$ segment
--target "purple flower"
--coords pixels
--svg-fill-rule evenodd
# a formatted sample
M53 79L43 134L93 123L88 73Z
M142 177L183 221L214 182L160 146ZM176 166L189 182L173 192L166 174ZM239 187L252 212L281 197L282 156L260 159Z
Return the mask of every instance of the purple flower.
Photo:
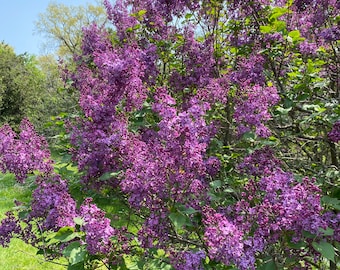
M66 182L61 179L58 175L47 177L41 177L37 178L38 187L34 190L32 195L33 199L31 205L32 210L29 215L29 219L42 219L44 229L49 230L57 230L65 226L73 226L75 225L73 220L76 216L76 203L73 198L69 195Z
M11 212L7 212L6 214L6 218L1 221L0 228L0 243L3 247L7 247L9 245L10 241L14 236L18 236L20 234L21 230L20 223L18 219Z
M315 55L318 48L316 44L317 43L311 43L307 41L304 41L299 44L299 46L300 52L304 54L308 54Z
M7 124L0 128L0 170L4 172L8 171L15 174L18 181L20 182L24 182L28 175L37 170L44 174L50 174L53 170L52 162L50 159L50 153L46 141L36 133L32 124L25 118L21 123L20 127L21 131L18 137Z
M237 226L230 221L222 214L218 213L214 210L210 208L205 208L203 213L204 215L203 221L205 226L204 240L208 248L208 253L209 257L215 260L223 263L227 265L234 264L240 266L240 263L244 254L243 232L239 230ZM239 268L242 269L248 269L253 268L253 265L247 265L247 268Z
M196 252L192 251L179 252L175 254L175 255L171 257L171 263L173 267L177 270L203 270L204 268L202 264L202 260L205 259L206 255L204 251L201 250Z
M239 170L243 173L245 173L254 176L262 176L268 174L270 174L275 171L280 167L281 162L274 155L274 151L270 148L267 145L266 147L259 149L256 150L251 154L244 158L244 160L238 167Z
M82 227L86 234L86 239L87 249L90 254L107 254L111 251L112 245L110 238L114 236L116 232L110 225L110 219L105 217L105 212L99 209L96 205L91 203L93 198L87 198L81 206L79 212L80 217L84 220L84 224Z
M240 124L239 134L242 134L247 129L255 128L255 132L258 136L263 137L268 137L270 134L270 130L264 126L264 122L270 120L271 116L269 112L269 107L275 105L279 100L279 96L275 87L262 87L259 85L255 85L252 87L247 87L238 90L238 94L236 98L236 105L234 115L234 117L237 123Z
M336 121L338 122L335 122L333 126L331 131L328 134L328 136L329 140L330 140L336 143L340 141L340 121Z
M339 25L328 28L321 31L320 35L326 42L339 41L340 39L340 32Z

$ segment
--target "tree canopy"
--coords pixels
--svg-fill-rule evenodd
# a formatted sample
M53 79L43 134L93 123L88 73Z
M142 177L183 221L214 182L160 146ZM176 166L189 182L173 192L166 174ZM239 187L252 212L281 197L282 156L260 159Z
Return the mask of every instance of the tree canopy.
M23 117L27 116L29 113L33 113L34 109L40 102L39 96L44 87L44 76L37 67L34 57L27 55L29 54L16 55L13 49L8 45L4 43L0 43L0 89L1 93L0 104L0 123L9 123L15 126L19 124Z
M105 25L106 21L107 21L104 8L102 5L96 5L88 4L84 6L72 6L59 3L53 3L53 2L48 5L46 12L40 14L38 19L35 23L37 33L44 35L47 39L45 46L47 48L51 48L57 51L57 55L61 57L71 56L75 53L79 53L80 52L82 36L82 29L95 21L100 27Z

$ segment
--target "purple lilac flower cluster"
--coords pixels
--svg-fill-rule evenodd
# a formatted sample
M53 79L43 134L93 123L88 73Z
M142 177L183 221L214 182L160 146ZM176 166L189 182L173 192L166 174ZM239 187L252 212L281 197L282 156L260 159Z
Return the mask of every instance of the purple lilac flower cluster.
M15 174L18 181L20 182L24 182L28 175L37 170L44 174L50 173L53 169L52 162L50 159L50 155L46 141L36 133L32 124L26 119L24 119L20 126L21 133L18 137L9 125L5 125L0 128L0 170L3 172L9 171Z
M0 245L4 247L7 247L13 237L16 236L20 235L21 231L22 231L21 228L19 220L15 217L13 213L9 212L6 213L6 218L5 218L1 221L0 228Z
M62 180L59 175L51 175L47 177L38 177L36 181L38 187L34 190L32 195L31 210L29 217L30 220L35 219L42 220L41 227L45 230L53 230L55 231L65 226L74 226L75 224L73 219L76 217L76 203L69 193L66 181Z
M105 213L94 204L92 204L92 198L87 198L83 203L80 208L79 213L84 220L84 224L82 228L86 233L86 240L87 248L90 254L108 254L111 248L111 243L110 238L114 236L115 231L110 225L110 220L105 217Z
M207 39L204 43L198 42L195 38L195 34L194 29L190 27L186 27L183 31L183 38L184 40L183 45L178 47L176 51L182 58L183 63L185 67L185 71L180 71L174 70L172 71L169 79L171 87L175 89L175 91L183 91L183 89L195 87L200 88L207 86L211 82L215 69L215 60L213 57L213 39ZM214 89L213 85L211 85L212 89Z
M340 141L340 121L336 121L338 122L335 122L333 126L331 131L328 134L328 136L329 140L330 140L336 143Z
M276 169L271 175L263 176L259 182L250 180L242 194L242 199L236 203L232 210L227 211L233 218L235 225L243 232L246 237L244 239L245 253L251 257L255 257L257 252L263 252L273 244L278 243L284 235L290 234L290 242L299 242L303 237L303 232L309 232L316 235L321 235L320 228L326 229L328 224L322 216L322 208L320 202L320 197L321 191L315 184L315 179L304 178L302 182L296 181L290 173L283 172L281 169Z
M271 115L269 111L270 107L276 104L280 100L276 87L272 86L266 86L266 80L264 74L264 67L265 59L259 55L251 55L247 58L243 58L239 59L237 67L235 71L231 71L229 75L230 82L236 86L235 107L235 111L233 116L238 126L238 134L241 135L254 129L256 134L261 137L267 137L270 135L270 131L265 125L266 122L271 119Z
M199 6L198 0L180 0L172 1L162 0L158 1L142 0L135 1L129 0L128 1L118 0L113 7L110 2L106 0L104 3L108 12L109 18L117 27L118 35L122 40L127 37L127 28L131 29L138 23L138 19L134 16L130 15L131 11L138 14L139 11L144 10L145 12L142 19L139 18L149 29L152 34L153 38L157 40L166 39L169 32L168 24L173 20L173 18L182 16L184 11L196 8Z
M274 151L268 146L267 146L260 149L255 150L254 152L244 158L243 162L239 164L238 169L243 173L254 176L260 176L267 175L273 173L276 169L280 167L281 161L277 159L274 155Z
M259 85L255 85L252 87L247 87L238 91L238 95L236 98L236 104L234 116L236 122L239 123L238 131L240 135L244 134L244 133L249 131L253 128L255 128L255 132L258 136L263 137L268 137L271 133L269 129L263 124L267 121L271 119L271 115L269 112L269 108L274 105L279 101L279 96L275 87L262 87Z
M202 264L202 259L203 261L206 257L206 253L204 251L200 250L200 251L193 252L195 251L190 251L178 252L170 258L171 264L176 270L203 270L204 268Z
M235 264L241 269L249 269L253 267L250 265L243 267L244 262L240 262L243 260L245 253L244 255L243 233L233 222L228 220L223 214L215 212L216 211L208 207L203 210L203 221L205 225L204 239L206 244L208 248L208 253L210 258L223 263L227 265Z

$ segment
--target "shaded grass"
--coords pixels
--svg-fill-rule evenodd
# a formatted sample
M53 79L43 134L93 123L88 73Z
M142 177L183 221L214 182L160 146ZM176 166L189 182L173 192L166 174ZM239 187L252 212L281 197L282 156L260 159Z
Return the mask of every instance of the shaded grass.
M109 192L99 193L83 190L78 182L81 176L75 166L70 162L69 158L58 155L58 153L53 153L53 157L56 162L54 166L56 173L60 174L62 178L68 180L69 190L73 197L79 204L87 197L92 197L97 205L106 212L106 216L110 218L112 226L117 227L128 226L130 231L134 233L138 231L136 224L138 218L132 214L126 204L122 203L122 198L118 196L114 196ZM0 270L12 270L16 269L33 270L44 270L42 269L61 270L67 267L44 261L44 256L36 254L38 250L18 239L12 239L9 248L0 247ZM6 212L12 210L15 206L14 200L26 203L30 202L33 189L35 188L33 179L29 177L24 185L17 183L13 174L0 174L0 222L5 216ZM59 262L67 264L66 259L62 258ZM102 267L97 269L107 269Z
M44 270L48 269L55 270L61 270L66 268L59 265L44 261L44 257L41 255L36 255L37 249L31 246L26 244L22 241L17 239L12 239L9 247L7 248L0 247L0 270ZM16 183L14 176L10 174L0 174L0 217L1 221L5 217L5 213L11 210L15 207L14 200L17 200L23 202L29 202L31 197L31 192L29 187Z

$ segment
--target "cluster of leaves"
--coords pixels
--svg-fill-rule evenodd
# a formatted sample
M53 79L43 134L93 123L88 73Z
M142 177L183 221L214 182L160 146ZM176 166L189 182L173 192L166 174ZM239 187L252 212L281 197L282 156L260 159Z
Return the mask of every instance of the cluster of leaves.
M7 125L0 130L0 135L7 144L0 147L0 169L18 173L17 164L29 164L19 175L22 181L30 172L36 175L34 192L28 209L17 214L10 213L0 226L0 244L7 245L12 237L19 237L37 247L50 258L65 256L69 261L69 269L83 269L100 266L110 269L237 269L306 269L328 267L336 270L339 254L340 243L339 184L339 56L339 4L334 0L294 1L215 1L117 0L115 6L104 0L108 18L115 28L107 30L94 24L84 29L81 53L75 55L72 67L64 70L64 76L79 93L79 105L83 114L66 125L70 137L72 158L80 171L71 177L67 166L54 171L46 148L29 124L22 126L24 136L16 137ZM37 152L33 155L27 136L36 140ZM117 209L108 208L114 203L121 206L117 221ZM72 194L74 187L82 189L82 196ZM23 159L15 162L13 152Z
M0 124L8 123L17 128L22 118L28 114L34 114L36 107L40 100L39 93L43 88L43 75L36 66L34 58L26 54L20 55L16 55L13 49L8 45L2 42L0 44Z

